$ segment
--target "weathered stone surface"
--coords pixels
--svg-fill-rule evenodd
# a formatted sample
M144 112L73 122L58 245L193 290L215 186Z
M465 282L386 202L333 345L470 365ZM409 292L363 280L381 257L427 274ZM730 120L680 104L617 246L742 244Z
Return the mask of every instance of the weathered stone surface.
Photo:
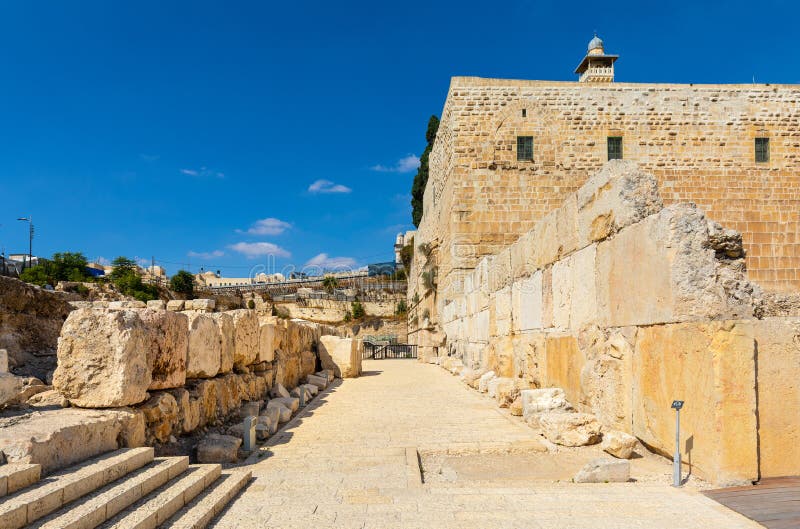
M221 331L221 327L212 315L196 312L188 312L188 349L187 378L210 378L215 376L219 373L221 364L223 337Z
M540 428L543 435L551 442L564 446L582 446L595 444L601 441L601 425L593 415L584 413L570 413L548 412L529 416L527 420L531 425Z
M135 300L125 300L123 301L110 301L107 306L108 309L113 310L140 309L146 309L146 303L141 301Z
M187 353L189 342L188 320L185 315L163 310L148 310L138 312L148 332L147 357L152 379L149 389L163 389L184 386L187 374Z
M267 405L262 408L261 416L268 417L274 424L276 429L279 422L280 422L281 408L275 404L271 407ZM270 432L274 434L274 430Z
M483 393L488 392L488 384L492 379L496 378L495 371L488 371L482 375L478 380L478 390Z
M342 338L335 336L321 336L319 340L319 345L318 349L321 364L324 369L329 369L333 371L335 376L341 378L349 378L358 377L361 372L361 355L358 346L358 342L350 338Z
M315 385L321 390L325 389L327 386L327 379L320 377L316 375L310 375L306 377L307 383Z
M147 439L149 443L156 441L162 443L167 442L174 431L178 430L179 409L177 401L171 393L167 392L156 392L150 399L136 408L144 414L146 427Z
M197 445L197 458L199 463L235 463L238 459L238 451L242 443L242 439L227 435L209 434Z
M238 369L244 368L256 362L259 354L259 322L255 311L247 309L240 309L229 312L233 319L235 331L234 367Z
M487 383L487 393L489 397L494 398L500 403L505 403L510 396L512 401L518 392L518 388L516 386L514 379L506 377L498 377L491 380Z
M227 313L213 313L209 315L219 327L221 338L220 361L219 373L224 374L233 371L235 350L235 327L233 317Z
M279 397L271 400L270 402L276 402L282 404L291 410L291 412L296 412L299 408L300 402L298 398L294 397Z
M6 349L0 349L0 373L8 373L9 369L8 358L8 353Z
M185 300L169 300L166 305L167 310L174 311L180 311L184 310L185 306Z
M625 482L630 481L630 463L625 460L602 458L597 458L586 464L576 475L573 480L575 483L602 483Z
M279 422L283 423L287 422L291 419L292 413L291 409L281 402L274 399L267 402L267 410L273 409L277 409L279 414Z
M527 389L520 392L523 417L527 418L533 415L541 413L558 412L566 412L571 411L571 407L567 401L563 389L559 388L545 388L541 389Z
M256 416L260 415L261 407L264 403L260 401L249 401L242 403L239 414L241 418L249 416Z
M305 385L301 385L293 389L290 393L292 397L298 399L300 408L306 406L312 398L310 392L306 389Z
M720 486L734 485L754 481L758 476L755 379L755 347L753 325L748 322L710 322L644 327L638 329L633 360L633 434L645 444L670 458L674 449L674 411L669 407L674 399L687 402L681 412L681 457L692 461L692 472Z
M275 323L262 321L259 324L259 338L257 362L273 362L275 355Z
M136 404L145 400L152 377L145 350L150 339L146 328L137 311L129 310L78 309L72 312L65 322L59 339L58 356L58 365L53 378L53 386L76 406L104 408Z
M202 427L208 424L215 424L217 415L217 385L216 380L201 380L194 383L188 387L190 395L190 401L195 401L198 403L199 411L198 426Z
M771 318L752 322L756 346L758 373L757 387L760 477L774 477L800 474L800 413L796 413L791 410L800 410L800 390L797 383L800 378L800 318Z
M289 398L290 396L289 392L286 389L281 383L277 383L270 389L270 395L274 398Z
M69 407L69 401L61 394L58 391L50 389L34 395L27 400L28 405L41 408L54 408L58 407L63 408Z
M316 369L317 359L317 355L312 351L302 351L300 354L300 378L302 379L309 375L314 373Z
M542 312L543 306L542 293L542 272L537 270L532 276L518 279L512 284L512 299L513 331L516 333L523 331L538 329L542 329Z
M16 376L10 373L0 373L0 406L4 406L8 404L16 402L22 392L24 385L24 378Z
M187 310L192 310L204 312L212 312L215 307L215 299L195 299L186 301L185 308Z
M144 418L142 413L124 409L114 410L91 410L69 408L40 410L12 419L0 419L0 452L4 453L9 463L37 463L42 465L42 472L48 473L77 463L97 455L120 448L141 446L145 443Z
M617 430L607 430L603 432L603 437L601 447L605 452L617 458L624 459L630 459L637 444L637 439L631 435Z
M313 396L317 395L319 391L318 387L312 384L304 384L300 387L306 388L305 389Z
M146 307L147 309L159 311L160 310L166 310L167 306L167 302L160 300L150 300L146 302Z

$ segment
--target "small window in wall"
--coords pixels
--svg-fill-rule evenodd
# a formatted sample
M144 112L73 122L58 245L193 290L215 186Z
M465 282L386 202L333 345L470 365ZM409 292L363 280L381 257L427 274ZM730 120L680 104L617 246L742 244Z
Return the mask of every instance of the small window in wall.
M517 136L517 161L533 161L533 136Z
M769 162L769 138L755 138L755 159L756 163L764 163Z
M622 137L618 136L609 136L607 139L607 146L608 160L619 159L623 159L623 144Z
M526 109L522 109L521 114L523 118L526 117L527 117L527 111Z

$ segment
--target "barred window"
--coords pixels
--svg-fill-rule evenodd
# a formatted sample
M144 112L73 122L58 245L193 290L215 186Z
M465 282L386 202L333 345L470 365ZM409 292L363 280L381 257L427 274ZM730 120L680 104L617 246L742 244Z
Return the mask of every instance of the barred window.
M755 138L755 161L758 163L764 163L769 162L769 138Z
M533 161L533 136L517 136L517 161Z
M623 146L622 137L616 136L611 136L607 138L607 148L608 160L617 159L623 159Z

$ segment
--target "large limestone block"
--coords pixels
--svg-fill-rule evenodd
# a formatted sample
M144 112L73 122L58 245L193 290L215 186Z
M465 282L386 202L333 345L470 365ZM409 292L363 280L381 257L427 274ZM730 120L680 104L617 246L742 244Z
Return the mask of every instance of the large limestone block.
M172 311L180 311L184 310L186 302L185 300L169 300L166 305L166 309Z
M486 393L488 390L488 385L490 381L497 377L494 371L488 371L481 376L478 381L478 390L482 393Z
M516 333L542 328L542 271L537 271L531 276L515 280L512 286L512 300L513 332Z
M637 443L637 439L631 435L617 430L608 430L603 432L603 437L601 447L605 452L617 458L624 459L629 459L633 456L633 451Z
M552 296L553 318L553 326L560 329L570 329L570 317L572 310L572 299L574 279L572 269L573 258L569 257L558 261L552 266Z
M632 418L631 399L621 397L632 393L632 374L633 350L636 337L637 327L628 327L608 329L601 329L590 327L582 331L578 336L578 346L586 360L580 372L581 395L576 404L592 411L605 426L631 433Z
M603 458L597 458L586 464L576 475L573 480L576 483L603 483L626 482L630 480L630 464L628 461Z
M760 450L760 474L761 478L794 475L800 475L800 412L800 384L800 318L771 318L752 322L757 350L757 359L758 418Z
M521 391L522 415L526 419L536 414L554 412L567 412L571 410L571 407L567 401L563 389L559 388L543 388L541 389L527 389Z
M490 335L490 316L488 308L478 312L474 320L474 329L470 330L472 331L471 336L474 336L476 341L488 343Z
M276 409L278 410L279 418L279 422L283 423L287 422L291 419L292 413L291 409L277 399L272 399L267 404L267 410Z
M494 256L490 263L488 279L489 287L489 292L496 292L506 287L510 286L512 280L511 257L511 251L508 246Z
M238 459L238 451L242 443L242 439L228 435L210 434L200 442L197 447L197 456L198 462L202 464L215 463L235 463Z
M14 375L10 373L0 373L0 407L13 402L17 401L23 389L25 379Z
M222 341L221 328L211 315L199 312L188 312L189 330L189 338L187 372L187 378L210 378L215 376L219 373L222 353Z
M75 406L101 408L127 406L144 401L147 396L147 390L153 380L146 352L150 338L148 332L137 311L131 310L78 309L70 313L62 328L58 349L58 366L53 377L53 386Z
M559 387L563 389L568 401L576 405L582 401L583 392L581 377L586 362L585 353L580 348L577 340L572 334L548 334L545 339L545 351L542 373L542 385L546 387Z
M571 194L566 197L562 206L545 215L535 226L536 238L535 250L531 255L532 262L529 266L535 269L540 269L559 260L579 248L577 212L577 203L575 194Z
M716 247L722 247L734 237L725 235L718 226L708 221L703 213L692 204L681 204L668 207L636 224L623 229L612 238L599 243L597 253L597 295L601 326L615 326L644 325L708 319L748 318L752 316L755 287L747 280L741 260L718 257Z
M259 350L259 322L255 311L247 309L241 309L228 312L234 320L235 330L234 366L239 369L244 368L257 361Z
M276 352L276 358L275 362L276 368L275 380L287 388L293 388L297 386L300 380L301 361L299 352L292 352L279 349Z
M316 370L317 359L317 355L312 351L302 351L300 355L300 377L301 379L305 377L310 374L313 374Z
M321 336L318 345L318 352L323 369L332 369L336 377L343 378L349 378L358 377L361 372L361 356L360 352L357 348L358 341L351 338L340 338L336 336Z
M224 374L233 371L235 350L235 327L233 317L227 313L221 312L219 313L213 313L209 315L215 322L219 328L221 336L220 360L219 373Z
M275 323L261 321L259 324L259 337L257 362L273 362L275 355L275 348L274 344L275 338Z
M147 348L148 361L152 374L152 381L148 389L154 390L180 387L185 384L187 373L187 352L189 344L188 318L183 314L162 310L153 310L147 309L140 312L140 316L148 331L149 341Z
M515 376L516 372L514 358L514 340L512 336L505 336L505 337L494 340L487 349L486 365L494 372L497 377L503 377L510 378Z
M216 380L203 380L193 382L189 388L190 400L198 403L199 413L198 426L202 427L208 424L215 424L217 417L217 399L218 385Z
M752 482L758 478L758 443L757 436L755 346L753 325L747 322L708 322L644 327L638 328L633 361L633 434L644 443L661 454L671 457L674 447L674 430L675 412L669 407L674 399L686 401L681 413L681 453L684 460L692 462L692 472L719 486L725 486Z
M634 162L621 160L611 160L597 173L591 176L588 180L576 193L577 205L579 246L584 246L609 237L627 226L634 224L662 209L663 205L660 197L656 178L640 169Z
M152 310L166 310L166 302L163 300L149 300L146 304L146 308Z
M499 337L511 335L512 325L512 291L511 286L505 286L496 292L490 299L490 337Z
M156 392L150 399L136 409L144 413L147 435L147 441L152 444L155 441L162 443L167 442L174 431L180 433L179 420L179 415L180 411L176 400L172 394L168 392Z
M601 425L593 415L584 413L570 413L548 412L530 416L528 420L529 424L540 429L543 435L550 441L556 444L573 447L591 445L601 441Z

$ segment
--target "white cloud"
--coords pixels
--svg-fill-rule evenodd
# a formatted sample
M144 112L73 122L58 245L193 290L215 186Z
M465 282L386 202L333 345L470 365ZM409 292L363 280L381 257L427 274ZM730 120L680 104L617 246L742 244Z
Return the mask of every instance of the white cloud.
M290 257L291 253L285 249L272 243L266 242L240 242L229 246L230 249L242 254L248 258L252 258L269 255L277 257Z
M291 228L291 224L276 218L267 218L258 220L250 226L251 227L245 232L252 235L278 235ZM241 229L236 232L242 233Z
M388 172L405 173L414 171L420 166L420 160L415 154L408 154L408 155L400 159L392 166L387 166L380 164L370 167L371 170L379 172Z
M190 251L186 254L190 257L205 259L209 259L221 257L225 255L223 251L219 250L215 250L210 252L200 252Z
M194 169L182 168L178 171L183 174L195 177L208 177L225 178L225 173L213 170L203 166L198 169Z
M311 184L308 189L309 192L314 193L349 193L353 190L346 186L340 184L336 184L330 180L320 179Z
M317 267L323 269L351 269L357 265L356 260L350 257L329 257L327 253L320 253L308 261L305 266L308 267Z

